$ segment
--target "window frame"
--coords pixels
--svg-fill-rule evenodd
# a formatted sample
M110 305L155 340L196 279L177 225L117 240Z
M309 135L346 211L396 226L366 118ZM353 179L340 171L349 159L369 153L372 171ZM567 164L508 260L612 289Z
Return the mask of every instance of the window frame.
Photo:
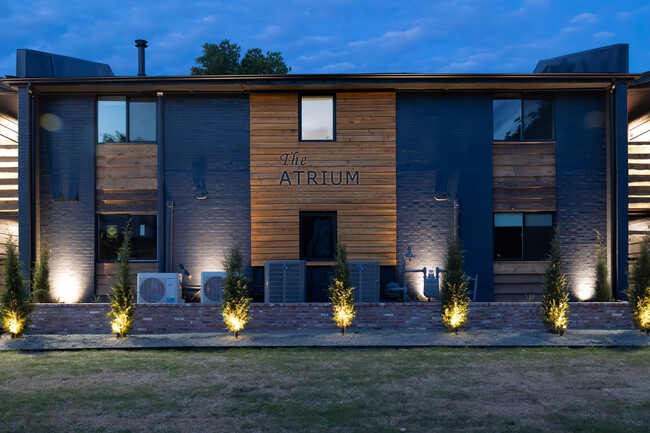
M152 96L136 94L123 94L119 95L109 94L105 94L101 95L97 95L95 99L95 144L157 144L159 139L158 134L158 101L155 95ZM123 142L100 142L98 137L99 131L99 103L102 98L109 98L111 97L124 97L126 105L125 114L126 119L125 134L127 141ZM155 121L154 129L156 137L154 141L130 141L130 105L131 99L150 99L156 106L154 119Z
M298 96L298 142L308 142L312 143L317 142L337 142L336 119L336 93L300 93ZM332 139L329 140L325 139L302 139L302 118L303 120L302 103L303 97L323 97L332 98Z
M516 140L496 139L494 137L495 128L494 127L494 103L492 106L492 141L496 143L539 142L556 142L556 99L554 91L553 93L518 93L514 94L510 93L506 93L502 94L496 93L492 95L492 101L499 100L519 100L520 104L519 112L520 124L520 138ZM524 135L525 130L524 121L524 100L536 100L538 99L548 99L551 103L551 123L550 127L551 131L551 138L543 139L527 139Z
M552 221L551 227L554 232L557 226L557 212L553 211L546 211L532 212L518 211L516 212L493 212L493 224L492 228L493 240L493 252L492 257L494 262L521 262L530 261L535 262L546 261L545 259L539 260L531 259L525 257L526 245L526 215L551 215ZM496 257L496 251L494 250L495 238L495 222L497 214L522 214L521 237L521 258L500 258Z
M117 260L100 259L100 241L99 243L100 217L103 215L124 215L128 218L135 216L140 217L144 216L149 217L155 217L156 234L153 238L155 241L155 259L132 259L128 262L139 263L158 263L158 237L157 233L158 215L154 214L124 213L118 213L110 212L106 213L100 212L96 213L95 224L95 231L94 235L95 243L95 257L96 263L113 263ZM133 232L133 227L131 229Z
M338 211L300 211L299 213L299 254L300 260L303 260L307 262L331 262L336 260L336 251L338 244L338 233L337 229L338 223ZM332 231L333 246L332 257L330 258L307 258L303 253L303 242L308 240L303 239L303 215L316 217L321 216L328 216L333 218Z

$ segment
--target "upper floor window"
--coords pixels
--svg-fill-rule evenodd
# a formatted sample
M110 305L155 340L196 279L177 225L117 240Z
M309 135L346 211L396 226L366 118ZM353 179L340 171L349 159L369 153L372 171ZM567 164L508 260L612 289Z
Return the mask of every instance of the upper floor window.
M522 98L494 98L493 103L493 141L520 141L553 140L553 102L551 96L526 96Z
M300 99L300 141L331 141L335 140L334 103L334 96L302 96Z
M156 142L156 101L152 98L112 96L110 97L99 97L97 105L97 143L136 142Z
M545 260L548 254L554 231L552 213L494 213L494 221L493 242L495 259L528 260L534 261Z

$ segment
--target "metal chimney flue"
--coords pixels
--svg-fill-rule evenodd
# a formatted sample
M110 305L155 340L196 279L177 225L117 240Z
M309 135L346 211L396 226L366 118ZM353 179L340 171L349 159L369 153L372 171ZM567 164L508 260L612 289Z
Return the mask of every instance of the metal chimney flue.
M145 49L147 46L147 41L142 39L137 39L139 40L135 40L135 45L138 49L138 76L146 76L145 69Z

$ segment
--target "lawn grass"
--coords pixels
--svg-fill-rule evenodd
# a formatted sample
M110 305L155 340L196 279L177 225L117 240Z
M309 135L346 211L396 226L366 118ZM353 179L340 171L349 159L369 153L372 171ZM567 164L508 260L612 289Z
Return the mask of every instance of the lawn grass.
M207 432L211 431L280 432L400 432L470 431L475 432L631 432L646 431L650 423L650 348L619 350L598 348L576 349L561 348L513 349L428 348L395 350L269 349L50 352L44 353L0 353L0 432L137 432Z

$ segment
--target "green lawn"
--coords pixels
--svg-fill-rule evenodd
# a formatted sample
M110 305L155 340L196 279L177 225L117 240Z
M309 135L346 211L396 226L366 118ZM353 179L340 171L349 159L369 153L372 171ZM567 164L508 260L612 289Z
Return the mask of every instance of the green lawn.
M400 432L472 431L625 432L647 431L650 421L650 348L625 350L548 348L532 349L465 349L433 348L426 349L320 350L305 349L197 351L100 351L40 353L0 353L0 432L102 432L107 431L188 432L228 431L267 432Z

